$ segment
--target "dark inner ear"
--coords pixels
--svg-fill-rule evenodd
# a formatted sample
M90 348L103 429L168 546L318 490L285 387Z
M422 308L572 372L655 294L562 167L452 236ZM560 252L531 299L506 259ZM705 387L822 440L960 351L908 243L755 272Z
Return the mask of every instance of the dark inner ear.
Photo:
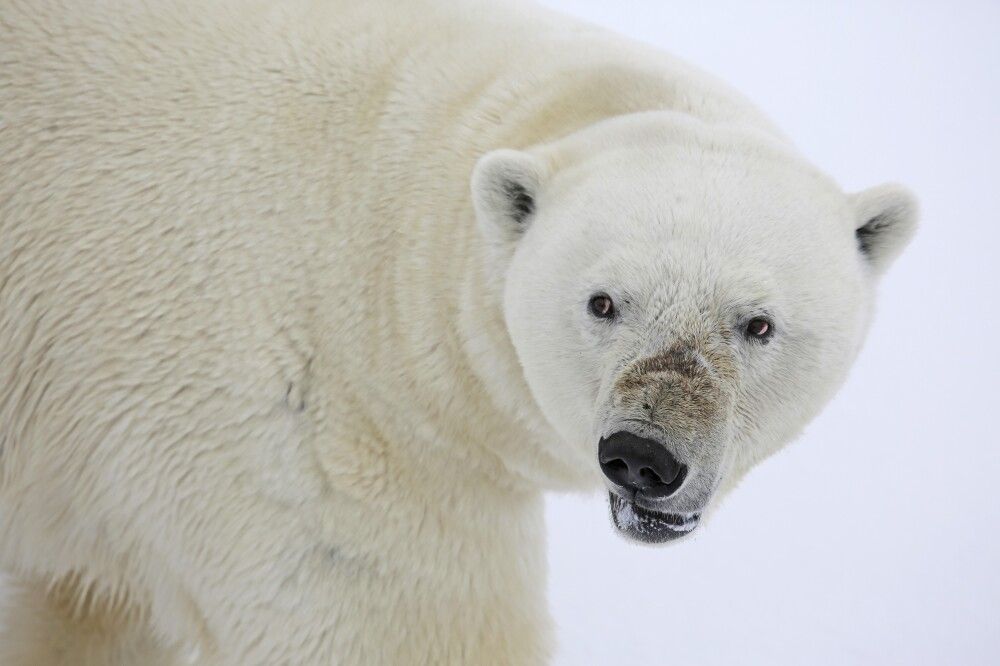
M477 161L472 173L470 188L477 219L481 231L491 242L508 243L516 241L531 223L536 210L536 203L541 184L545 176L545 166L537 157L525 152L506 149L499 149L486 154Z
M891 223L891 217L887 214L881 214L872 218L862 226L856 229L855 233L858 245L861 252L868 256L872 254L878 235Z
M909 191L898 185L886 184L852 195L856 224L854 231L857 245L861 254L878 273L884 271L906 244L912 235L916 225L916 201Z
M517 182L508 180L504 184L503 188L511 209L511 216L514 221L519 224L523 223L525 219L533 213L535 208L534 198L522 184Z

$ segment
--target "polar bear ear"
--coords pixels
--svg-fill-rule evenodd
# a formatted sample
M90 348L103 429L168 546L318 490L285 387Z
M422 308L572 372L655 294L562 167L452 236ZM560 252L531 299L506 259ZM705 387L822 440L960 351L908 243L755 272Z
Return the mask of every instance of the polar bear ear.
M851 197L856 214L855 236L860 250L878 275L884 272L910 240L916 228L918 206L915 197L904 187L893 184L883 184L855 194Z
M516 241L528 226L536 211L536 203L539 190L544 179L546 170L541 160L529 153L505 149L489 152L479 159L473 170L471 181L472 198L479 227L484 236L493 242L506 243Z

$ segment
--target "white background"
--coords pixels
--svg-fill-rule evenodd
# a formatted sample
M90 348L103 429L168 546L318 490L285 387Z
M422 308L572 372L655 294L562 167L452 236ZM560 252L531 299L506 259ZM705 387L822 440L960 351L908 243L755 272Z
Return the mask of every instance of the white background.
M1000 2L745 2L549 0L546 4L666 49L721 77L756 102L810 159L851 191L892 179L909 185L922 200L919 236L881 284L879 311L870 338L844 389L796 443L758 468L693 537L669 547L653 549L627 545L612 532L602 498L553 497L549 504L551 606L559 627L559 665L852 664L1000 664L1000 366L998 362L1000 255Z

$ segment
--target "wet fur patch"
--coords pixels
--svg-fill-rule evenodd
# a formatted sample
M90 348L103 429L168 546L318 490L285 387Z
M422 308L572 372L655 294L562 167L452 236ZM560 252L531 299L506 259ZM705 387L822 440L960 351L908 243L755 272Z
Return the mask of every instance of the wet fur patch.
M640 376L644 374L669 371L690 377L694 377L704 374L705 369L699 361L695 352L689 348L679 348L675 347L659 355L639 360L636 364L635 371Z
M679 344L659 354L635 361L615 383L617 398L623 405L640 406L647 418L659 424L692 436L712 430L723 416L729 404L730 393L727 389L735 370L732 359L724 352L705 353L690 344Z

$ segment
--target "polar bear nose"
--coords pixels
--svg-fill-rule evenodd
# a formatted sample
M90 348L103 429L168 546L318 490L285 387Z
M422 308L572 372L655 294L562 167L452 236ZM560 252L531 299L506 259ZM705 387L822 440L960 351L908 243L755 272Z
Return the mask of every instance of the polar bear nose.
M613 483L633 493L641 491L646 498L667 498L679 489L687 475L687 468L678 462L663 443L625 431L620 431L600 440L598 454L600 466L606 477Z

